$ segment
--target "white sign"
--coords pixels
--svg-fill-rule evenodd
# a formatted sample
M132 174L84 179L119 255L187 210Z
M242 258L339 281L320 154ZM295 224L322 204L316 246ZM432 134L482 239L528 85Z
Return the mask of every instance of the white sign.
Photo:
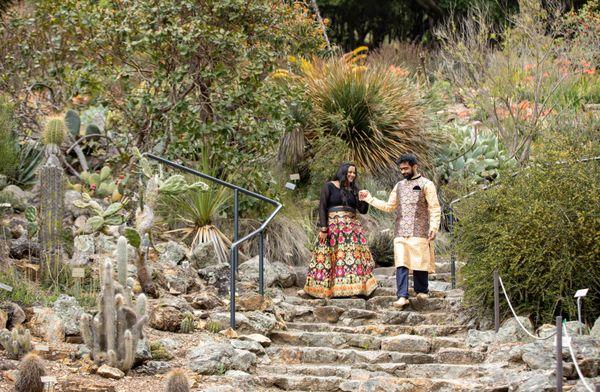
M290 175L290 180L300 180L300 176L299 173L295 173Z
M85 269L83 268L73 268L72 271L72 277L75 278L84 278L85 276Z
M43 352L47 352L50 351L49 347L46 345L35 345L34 348L35 351Z
M296 186L294 183L287 182L285 185L285 187L291 190L295 190Z
M588 288L584 289L581 289L577 291L574 297L577 298L586 296L589 290Z
M0 289L1 289L11 292L13 291L13 287L10 286L5 284L0 283Z
M390 231L389 227L388 229L384 229L379 232L381 233L386 233Z
M43 376L39 379L41 379L42 383L57 383L57 380L55 376Z

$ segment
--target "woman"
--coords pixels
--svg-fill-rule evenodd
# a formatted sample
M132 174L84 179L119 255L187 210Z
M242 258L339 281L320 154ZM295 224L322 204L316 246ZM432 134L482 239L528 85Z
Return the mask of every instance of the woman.
M367 246L362 227L357 217L357 211L363 214L368 212L368 203L359 200L358 193L356 165L350 163L346 163L341 165L336 175L336 180L330 181L325 184L321 191L319 213L319 233L318 240L309 265L306 284L303 291L311 296L319 298L344 297L359 295L369 296L377 287L377 283L372 273L374 264L370 251Z

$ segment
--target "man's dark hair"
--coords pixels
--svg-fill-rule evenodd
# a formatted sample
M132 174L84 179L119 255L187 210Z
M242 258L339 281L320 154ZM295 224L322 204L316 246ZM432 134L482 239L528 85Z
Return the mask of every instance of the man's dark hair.
M404 163L408 163L410 166L414 166L418 163L417 158L414 154L409 153L407 154L403 154L396 160L396 164L400 165L400 164Z

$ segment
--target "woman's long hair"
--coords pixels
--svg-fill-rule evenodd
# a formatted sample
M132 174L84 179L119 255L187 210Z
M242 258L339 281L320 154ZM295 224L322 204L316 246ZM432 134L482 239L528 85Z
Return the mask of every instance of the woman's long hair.
M351 163L344 163L340 165L340 166L336 174L336 180L338 180L340 185L342 201L344 205L348 205L348 197L351 192L354 196L356 201L358 202L358 196L359 188L357 184L358 172L355 164ZM355 167L356 172L354 180L346 185L348 181L347 175L350 167Z

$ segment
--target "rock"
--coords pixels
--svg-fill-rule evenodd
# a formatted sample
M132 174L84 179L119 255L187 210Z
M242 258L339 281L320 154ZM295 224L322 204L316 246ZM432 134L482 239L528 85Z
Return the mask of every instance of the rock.
M501 343L509 343L522 341L525 342L532 340L523 330L517 322L515 318L511 318L503 322L496 336L496 342ZM519 320L528 331L533 334L533 325L529 319L524 317L519 317Z
M235 349L228 343L204 343L204 344L191 348L188 352L187 358L188 362L188 367L193 371L199 374L206 375L219 374L223 374L231 368L233 358L235 357L236 353Z
M255 332L263 335L267 335L273 330L277 323L277 321L274 315L270 313L264 313L257 311L253 311L251 312L247 312L246 315L249 320L247 328L239 328L239 332L244 332L251 333Z
M240 350L244 350L252 352L259 355L264 355L265 351L264 347L259 343L253 340L232 340L231 343L234 348Z
M10 232L10 239L16 239L20 238L24 235L27 234L28 230L29 223L27 220L23 219L18 216L13 216L9 221L7 225L5 223L5 227L7 227Z
M263 335L259 334L251 334L249 335L244 335L240 336L241 341L242 340L247 340L254 341L260 344L264 347L267 347L271 345L272 341L267 337Z
M482 331L471 329L467 332L467 336L465 342L468 347L473 348L479 348L485 351L489 345L494 341L495 337L495 331Z
M163 264L160 271L165 281L166 286L169 290L170 293L175 295L182 294L186 294L190 288L195 283L193 282L194 276L190 276L189 271L184 268L180 266L168 264Z
M0 175L0 190L6 187L8 183L8 177L5 175Z
M544 324L538 328L537 332L537 336L544 338L555 334L556 328L554 325L546 324Z
M92 257L96 252L95 241L93 235L81 235L74 238L74 244L73 255L69 263L74 266L80 266L85 265L89 262Z
M584 335L589 334L589 328L587 325L583 324L578 321L570 321L565 324L567 330L570 337L580 335ZM580 331L580 326L581 328L581 334Z
M91 350L84 344L80 344L78 347L77 354L76 352L76 357L80 359L86 356L87 356L91 357Z
M243 281L250 282L258 284L259 274L258 270L259 268L259 257L255 256L241 264L238 269L240 278ZM269 287L275 284L278 278L276 271L272 268L269 261L265 258L264 261L264 281L265 287Z
M398 336L389 337L382 339L381 345L381 349L387 351L407 352L418 353L429 353L431 349L431 344L430 340L420 336L412 335L396 335Z
M211 292L205 291L201 291L203 292L195 293L185 296L185 298L190 304L194 309L207 310L211 310L218 307L223 305L222 300L215 294Z
M22 308L18 305L14 303L8 303L2 306L7 315L7 319L6 328L11 329L24 323L27 318L25 313Z
M296 280L294 272L292 268L285 264L281 262L273 262L271 265L277 276L277 283L282 287L286 288L294 286Z
M172 365L168 362L162 361L148 361L143 365L135 369L136 373L148 375L155 375L168 373L172 369Z
M196 269L203 269L213 265L220 264L217 257L214 246L212 241L207 243L201 243L197 244L195 248L191 251L188 258L192 267Z
M556 365L556 360L554 351L550 349L549 351L545 345L537 343L531 343L521 347L522 353L522 360L527 364L530 369L535 370L540 370L553 369Z
M102 377L112 379L118 380L121 379L125 376L124 372L119 369L111 367L105 364L99 367L96 373L97 374Z
M82 216L77 217L74 222L73 224L76 229L80 232L82 232L86 225L88 218L88 217L84 215L80 215Z
M222 264L215 264L207 266L198 270L198 275L203 279L204 279L209 286L216 288L219 295L224 296L229 295L229 288L230 268L228 264L220 263Z
M184 299L177 299L174 297L162 297L152 309L150 313L149 323L152 328L164 331L179 332L182 321L184 317L184 313L193 311Z
M174 241L167 241L169 242L158 244L156 247L160 255L159 258L159 262L164 264L177 265L185 258L189 251L185 246Z
M339 319L341 315L345 312L345 309L335 306L322 306L316 307L313 311L313 313L319 320L324 321L331 323L336 323Z
M535 374L528 373L526 378L518 387L518 392L546 392L555 391L556 383L555 377L550 371L545 373L533 373Z
M600 316L595 322L590 332L591 337L592 336L600 339Z
M237 370L228 370L225 374L226 377L237 379L241 381L249 381L252 379L252 375L243 371Z
M82 199L81 193L77 191L73 190L68 190L65 192L64 201L65 209L75 218L83 215L87 215L86 209L79 208L75 206L74 202Z
M4 359L0 361L0 370L4 371L9 370L14 370L18 368L20 362L18 360Z
M66 335L79 335L80 329L79 331L80 318L84 311L75 298L62 294L61 294L55 302L53 306L53 310L64 325L64 330Z
M269 308L273 305L272 300L268 297L264 297L257 294L251 294L236 299L236 309L244 311L253 311L258 310L263 311Z
M170 351L174 351L180 348L181 344L177 341L173 339L169 338L164 338L160 340L159 339L159 343L166 349Z
M29 258L29 256L37 257L40 253L40 247L37 238L30 239L26 233L17 239L13 239L9 241L9 256L13 259L19 260Z
M33 195L29 192L24 191L16 185L7 185L0 193L1 195L9 199L13 209L17 211L23 211L27 208L30 199L33 199Z
M146 335L143 338L139 339L136 349L135 359L135 363L138 365L143 363L152 359L152 355L149 341Z
M256 354L252 353L252 352L241 349L235 349L235 353L232 359L231 369L232 368L236 370L247 371L253 366L257 363L257 358Z
M295 285L298 287L304 287L306 283L307 274L308 270L306 266L296 266L292 268L293 273L295 277Z
M95 241L96 253L101 254L111 254L111 255L115 253L117 247L117 243L118 239L110 235L107 235L103 233L97 233L95 237ZM133 259L131 257L134 250L133 248L128 247L128 261Z
M34 314L29 323L29 328L32 334L39 337L52 344L56 345L65 341L65 329L61 320L53 310L49 308L34 308Z

